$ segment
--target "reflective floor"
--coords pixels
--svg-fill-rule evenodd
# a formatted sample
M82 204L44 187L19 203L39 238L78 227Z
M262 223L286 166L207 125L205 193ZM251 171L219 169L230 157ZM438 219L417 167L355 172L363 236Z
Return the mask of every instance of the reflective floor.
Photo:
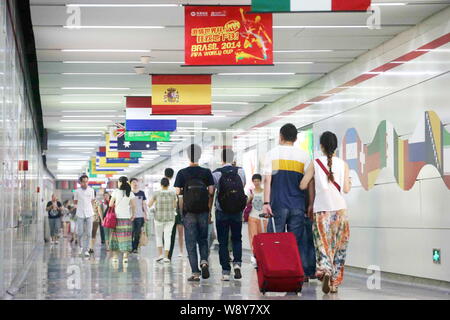
M106 251L98 243L94 256L88 258L80 257L66 239L62 239L59 245L47 245L41 250L37 261L31 269L27 280L15 299L188 299L202 300L207 299L252 299L303 300L326 299L340 300L347 299L450 299L449 292L419 288L412 286L381 282L381 289L369 290L366 284L367 278L347 273L338 294L328 295L322 294L319 281L314 280L304 286L302 294L298 296L284 293L269 293L264 296L259 293L255 271L249 263L250 259L249 253L244 254L244 263L242 269L243 279L222 282L217 250L210 251L211 277L198 283L190 283L186 281L191 272L187 258L179 258L176 249L172 264L155 263L156 249L153 242L144 248L140 254L130 256L128 267L124 269L121 260L117 269L113 267Z

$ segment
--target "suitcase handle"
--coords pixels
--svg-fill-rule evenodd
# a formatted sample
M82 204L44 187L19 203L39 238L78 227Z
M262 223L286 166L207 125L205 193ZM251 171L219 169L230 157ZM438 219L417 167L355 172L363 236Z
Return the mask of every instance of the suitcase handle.
M259 216L260 218L262 230L264 230L264 227L263 218L267 218L266 214L262 213ZM274 232L274 233L278 232L276 230L275 221L274 223L274 218L275 217L271 216L268 218L271 222L272 220L272 224Z

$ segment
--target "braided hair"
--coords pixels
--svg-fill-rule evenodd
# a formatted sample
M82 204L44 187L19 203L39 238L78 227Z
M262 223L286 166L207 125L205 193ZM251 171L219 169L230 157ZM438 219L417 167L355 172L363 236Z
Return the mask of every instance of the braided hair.
M119 178L119 182L121 182L121 185L119 189L125 191L126 196L129 197L131 192L131 187L129 183L128 182L128 178L124 176L123 176Z
M320 143L323 149L325 154L327 157L327 164L330 174L328 177L328 181L334 182L334 175L332 169L332 159L338 144L336 135L330 131L326 131L321 135L320 139Z

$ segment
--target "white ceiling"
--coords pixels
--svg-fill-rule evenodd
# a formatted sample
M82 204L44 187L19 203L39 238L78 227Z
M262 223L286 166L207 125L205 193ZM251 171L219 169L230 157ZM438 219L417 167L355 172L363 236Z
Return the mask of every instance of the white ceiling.
M58 161L58 159L87 157L95 154L95 150L85 150L61 149L64 142L74 144L69 148L98 148L102 140L99 133L114 122L101 122L106 120L124 121L124 95L151 95L151 78L147 75L135 75L133 67L143 65L139 62L142 55L151 55L151 64L145 65L147 73L213 73L213 117L179 119L181 127L192 127L194 120L211 129L225 129L264 106L353 60L363 53L381 44L447 6L443 1L408 1L409 5L380 6L382 29L370 30L366 28L337 28L315 29L306 28L284 29L274 28L275 66L241 67L179 67L184 59L184 12L182 7L81 7L81 25L86 26L164 26L164 29L81 29L75 30L65 28L67 17L66 4L218 4L217 0L182 1L178 0L95 0L31 0L33 21L39 65L41 94L45 127L49 129L49 149L47 155L49 169L56 175L80 173L81 169L70 166L86 165L82 162ZM306 14L274 14L274 26L337 26L366 25L367 13L310 13ZM65 52L61 49L98 49L151 50L151 52ZM247 75L225 76L216 73L237 73L296 73L292 75ZM250 4L251 0L236 0L231 4ZM306 50L306 52L276 52L284 50ZM396 3L400 1L379 1L372 2ZM330 50L322 53L309 50ZM61 89L69 87L92 89ZM98 136L67 136L66 134ZM63 133L59 131L78 131L73 133ZM58 170L58 163L66 165ZM118 88L113 90L91 88ZM241 104L228 104L234 102Z

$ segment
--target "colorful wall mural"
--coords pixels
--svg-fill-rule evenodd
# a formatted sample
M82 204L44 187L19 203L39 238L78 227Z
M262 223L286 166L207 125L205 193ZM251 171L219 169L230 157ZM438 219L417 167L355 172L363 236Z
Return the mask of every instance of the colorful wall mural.
M369 144L363 144L355 128L348 129L342 141L341 156L348 163L350 170L355 170L364 189L369 190L374 186L379 174L382 169L387 168L393 173L397 182L401 189L408 190L412 188L421 169L428 164L434 166L439 172L446 186L450 189L450 133L444 127L438 115L433 111L426 111L409 139L401 139L391 123L385 120L379 124L373 141Z

